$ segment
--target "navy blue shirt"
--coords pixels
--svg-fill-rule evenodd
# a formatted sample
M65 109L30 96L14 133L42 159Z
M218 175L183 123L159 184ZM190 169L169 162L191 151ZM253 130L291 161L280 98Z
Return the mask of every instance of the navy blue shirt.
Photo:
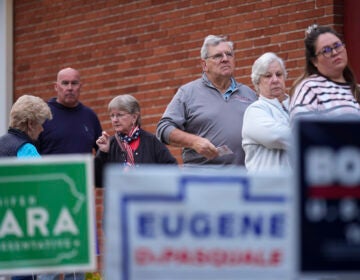
M102 129L98 118L94 111L80 103L76 107L72 108L65 107L56 101L56 98L52 98L48 103L53 115L53 119L45 122L43 126L44 130L39 137L39 150L40 154L61 154L84 153L92 153L93 149L97 150L96 140L102 134Z

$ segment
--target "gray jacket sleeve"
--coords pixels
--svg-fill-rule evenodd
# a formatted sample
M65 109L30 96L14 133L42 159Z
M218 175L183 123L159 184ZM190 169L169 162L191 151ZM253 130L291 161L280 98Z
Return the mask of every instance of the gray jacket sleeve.
M179 89L171 101L168 105L164 113L157 126L156 133L157 138L162 142L169 145L169 136L171 132L176 128L183 130L185 129L186 117L186 107L183 98L183 89L179 87Z

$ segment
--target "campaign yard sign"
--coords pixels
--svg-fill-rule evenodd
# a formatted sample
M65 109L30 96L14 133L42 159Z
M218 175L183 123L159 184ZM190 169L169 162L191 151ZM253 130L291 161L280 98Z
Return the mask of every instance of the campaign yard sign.
M61 156L30 160L4 159L0 160L0 274L20 274L44 272L88 271L96 269L95 250L96 245L94 235L95 230L94 215L93 182L92 160L90 156L76 155L78 156Z
M292 279L295 268L293 230L294 217L293 196L294 189L290 183L289 177L270 175L247 175L243 169L237 168L225 169L183 169L160 166L154 167L145 167L122 171L120 166L114 165L107 169L105 186L105 225L106 239L105 262L105 280L146 280L185 279L189 280L214 279L230 280L234 279Z
M355 279L360 279L360 200L360 121L355 119L306 119L300 120L295 124L296 140L296 166L300 215L299 222L299 269L304 275L319 274L356 274Z

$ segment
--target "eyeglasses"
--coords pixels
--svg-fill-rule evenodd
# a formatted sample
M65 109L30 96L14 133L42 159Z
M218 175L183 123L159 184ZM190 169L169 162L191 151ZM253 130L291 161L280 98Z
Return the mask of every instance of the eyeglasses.
M319 56L318 55L322 54L324 57L329 58L332 56L333 50L335 50L337 54L343 51L345 47L345 44L341 42L337 42L333 44L333 47L329 46L326 46L320 51L315 55Z
M210 58L216 61L220 61L224 58L224 54L227 58L233 58L234 55L233 52L224 52L222 53L218 53L214 55L210 56L207 56L206 59Z

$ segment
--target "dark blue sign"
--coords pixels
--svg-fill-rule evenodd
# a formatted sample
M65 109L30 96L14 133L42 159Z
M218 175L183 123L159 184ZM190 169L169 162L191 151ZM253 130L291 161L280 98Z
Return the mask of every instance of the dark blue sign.
M295 126L296 138L296 169L298 176L299 207L300 212L299 227L299 247L300 272L310 273L331 272L360 272L360 138L360 120L314 120L304 119L297 122Z

